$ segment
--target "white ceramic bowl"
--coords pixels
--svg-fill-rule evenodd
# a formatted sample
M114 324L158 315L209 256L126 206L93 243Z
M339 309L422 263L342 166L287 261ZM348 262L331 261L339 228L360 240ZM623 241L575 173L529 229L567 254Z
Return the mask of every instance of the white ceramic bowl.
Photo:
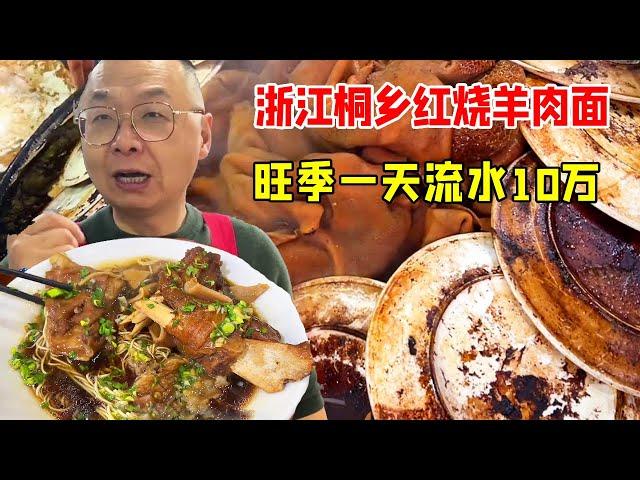
M181 240L153 238L132 238L89 244L66 253L71 259L82 265L97 266L106 262L125 261L134 257L147 256L176 261L184 257L185 252L195 246L201 246L208 251L221 255L223 276L234 283L240 285L269 284L269 290L259 297L254 305L262 318L280 332L285 343L296 344L307 341L305 331L295 307L289 294L238 257L212 247ZM19 343L24 333L24 325L35 320L40 307L30 302L8 295L0 293L0 390L0 419L52 419L50 415L41 409L35 396L9 364L11 349ZM282 391L270 394L259 389L246 406L253 419L288 419L292 417L299 402L307 388L309 377L299 381L288 383ZM34 293L42 289L42 285L24 279L15 279L10 286L28 293ZM29 273L42 276L51 268L49 261L44 261L30 269Z

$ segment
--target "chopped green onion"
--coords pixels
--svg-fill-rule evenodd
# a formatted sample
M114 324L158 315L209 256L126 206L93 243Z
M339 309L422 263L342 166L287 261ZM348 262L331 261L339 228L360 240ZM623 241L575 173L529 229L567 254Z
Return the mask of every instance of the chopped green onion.
M226 338L230 335L235 332L237 328L250 318L252 310L243 300L237 303L239 304L215 302L208 306L208 310L227 312L224 320L218 324L210 334L210 338L214 343L215 346L221 346Z
M151 309L155 308L155 304L153 303L148 303L147 306L150 310Z
M92 299L93 305L100 308L104 308L105 307L104 300L104 293L103 288L99 287L93 292L92 297Z
M180 262L170 262L165 265L166 273L167 271L167 276L170 276L172 270L183 268L185 266Z
M84 278L88 276L90 272L89 268L85 267L83 267L80 272L81 279L82 278Z
M189 265L186 270L186 274L187 276L196 277L199 273L200 269L192 265Z
M99 320L100 327L99 328L99 335L106 337L112 337L116 333L116 329L112 321L101 317Z
M75 297L79 292L75 291L76 290L70 291L64 290L60 288L54 287L44 292L44 296L50 298L55 299L59 298L68 299Z
M141 352L137 351L138 350L133 350L132 358L133 356L134 361L145 363L150 361L150 357Z
M228 335L232 334L235 330L235 327L233 323L224 323L222 326L222 330L224 334Z
M98 379L98 384L113 390L123 390L129 387L124 383L115 381L113 376L117 377L119 375L115 375L111 372L108 376L102 377Z
M54 287L45 292L45 296L49 297L50 298L58 298L64 295L65 291L59 288L55 287Z
M192 303L191 303L184 305L181 310L185 313L191 313L196 309L196 305Z
M127 383L115 379L124 379L124 371L118 368L112 368L110 374L98 377L98 390L101 396L108 401L115 402L118 409L129 412L138 411L134 403L137 395L136 387L128 387Z
M77 359L77 353L74 351L72 351L68 356L69 359L73 361Z
M46 374L39 369L39 364L33 358L28 357L15 349L14 348L10 362L11 367L19 372L24 382L27 386L35 386L44 382Z
M26 329L27 333L26 340L20 343L19 348L24 349L32 347L41 335L42 331L38 327L38 323L28 323Z
M193 263L194 266L200 269L206 269L208 268L208 264L204 262L200 262L199 260L195 260Z
M190 361L189 363L181 365L178 372L177 387L180 391L184 390L191 387L196 383L200 376L204 375L204 368L198 363L194 361Z

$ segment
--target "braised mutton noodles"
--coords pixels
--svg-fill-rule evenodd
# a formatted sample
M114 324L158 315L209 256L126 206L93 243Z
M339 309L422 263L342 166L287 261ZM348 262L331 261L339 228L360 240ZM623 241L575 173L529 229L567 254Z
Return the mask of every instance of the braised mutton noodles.
M248 414L243 407L256 388L270 393L282 390L286 382L300 380L311 373L312 359L307 342L296 345L282 344L279 332L260 319L251 304L269 288L265 285L246 286L232 285L222 276L220 256L197 247L188 251L182 261L172 262L141 258L129 263L98 270L77 264L64 255L51 257L52 268L46 277L75 285L72 293L52 287L42 293L46 303L37 322L29 323L24 339L12 354L11 365L21 373L24 383L33 388L43 407L61 419L184 419L245 418Z

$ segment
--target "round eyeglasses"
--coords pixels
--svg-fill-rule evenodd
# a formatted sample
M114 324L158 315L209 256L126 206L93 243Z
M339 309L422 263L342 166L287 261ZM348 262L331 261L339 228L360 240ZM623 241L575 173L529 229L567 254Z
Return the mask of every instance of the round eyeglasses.
M149 142L156 142L168 139L175 129L175 115L192 113L201 114L205 113L203 109L183 110L174 110L169 104L162 102L151 102L139 104L133 107L130 113L119 114L116 108L103 106L89 107L80 111L74 120L78 125L82 137L89 145L100 146L111 143L115 138L120 127L120 117L129 116L134 130L142 140Z

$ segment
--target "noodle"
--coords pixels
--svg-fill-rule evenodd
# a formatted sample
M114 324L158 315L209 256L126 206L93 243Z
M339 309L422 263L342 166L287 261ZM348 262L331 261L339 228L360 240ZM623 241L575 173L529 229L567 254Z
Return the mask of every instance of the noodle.
M34 351L32 358L37 361L43 373L48 374L54 368L61 370L75 383L85 391L102 403L95 409L96 413L105 419L135 419L139 416L134 412L125 410L128 402L122 396L121 392L99 384L100 380L109 377L113 372L113 368L107 368L96 373L81 374L65 357L52 354L41 331L38 331L38 337L33 345ZM124 371L126 363L134 354L142 354L159 363L167 360L171 353L171 349L155 345L149 335L145 333L139 333L142 329L137 332L120 331L120 335L124 340L118 343L116 353L122 353L126 352L122 360L122 367ZM64 402L64 397L60 400L54 399L45 391L44 384L35 385L34 392L37 398L53 412L66 412L72 405L58 405ZM26 334L23 341L29 338L29 334ZM132 338L125 339L128 335Z

